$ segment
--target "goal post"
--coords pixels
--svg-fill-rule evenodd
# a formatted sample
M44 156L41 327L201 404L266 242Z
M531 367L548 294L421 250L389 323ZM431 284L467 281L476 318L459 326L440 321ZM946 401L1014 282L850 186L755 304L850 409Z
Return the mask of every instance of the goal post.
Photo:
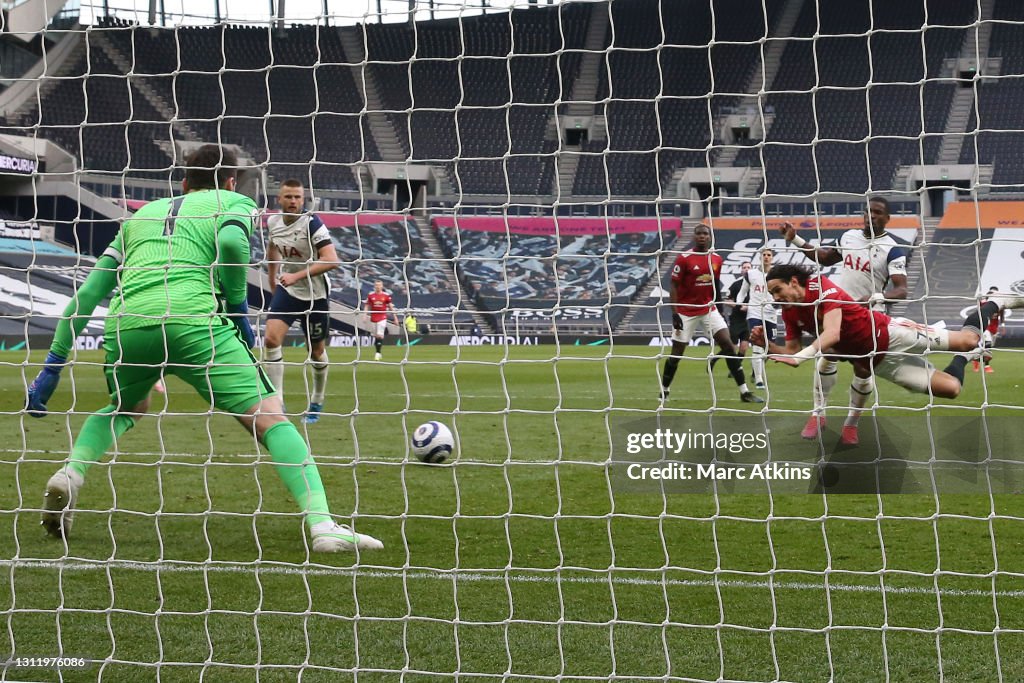
M853 364L841 362L820 435L801 438L814 405L815 365L735 364L705 330L673 315L683 268L697 270L691 286L727 290L770 249L777 264L812 264L779 230L791 222L808 244L830 248L863 228L869 198L888 200L888 234L908 253L907 296L890 313L956 331L993 288L1023 294L1013 110L1024 16L1002 3L895 2L839 6L819 0L395 3L139 4L112 1L56 16L31 42L15 40L13 17L35 2L12 5L0 44L0 292L0 622L0 677L15 680L597 681L1021 680L1021 565L1020 316L1012 310L995 323L994 348L968 366L956 401L909 393L877 373L854 446L840 441L855 382ZM233 153L244 173L207 213L169 214L186 185L186 157L210 143ZM129 335L110 333L138 316L125 310L140 271L162 272L163 264L136 266L155 242L168 249L166 282L144 281L169 302ZM62 360L46 357L69 303L92 298L98 262L114 278ZM323 553L325 504L336 522L381 541L384 548ZM227 259L231 229L249 238L246 283L190 250L208 248ZM181 311L175 273L201 269L200 308L221 293L225 310ZM25 395L46 368L61 378L42 419ZM225 333L232 355L195 362L184 354ZM236 401L216 381L230 367L251 372ZM248 417L253 401L278 390L284 404ZM51 508L65 487L74 510L72 527ZM153 345L156 361L138 362L127 339ZM946 367L952 354L931 349L914 363ZM187 246L178 238L205 218L213 227ZM294 212L281 191L295 178L303 195ZM174 321L200 316L201 340ZM244 352L245 314L259 342ZM112 394L136 399L105 411ZM708 226L709 253L694 232ZM247 315L229 293L244 290Z

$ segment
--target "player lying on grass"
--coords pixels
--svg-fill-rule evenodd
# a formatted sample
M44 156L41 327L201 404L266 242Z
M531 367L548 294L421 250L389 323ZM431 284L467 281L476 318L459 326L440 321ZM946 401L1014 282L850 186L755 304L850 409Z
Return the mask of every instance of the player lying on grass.
M719 289L719 278L723 259L711 251L711 232L708 226L701 224L694 229L694 248L678 256L672 270L670 296L673 308L673 327L671 355L666 361L663 371L661 397L663 402L669 397L669 390L680 362L695 332L705 333L716 342L739 389L741 401L752 403L763 403L762 399L751 392L746 384L741 356L731 340L726 323L714 304Z
M150 202L138 210L123 226L65 310L44 366L28 390L28 411L34 417L44 416L78 332L86 325L97 304L118 288L106 320L104 341L106 377L111 403L87 419L74 442L69 461L50 478L46 486L42 524L51 536L66 536L72 527L74 507L89 468L148 411L150 391L163 373L179 377L220 410L233 414L268 450L281 478L305 516L315 552L383 548L382 542L333 522L318 469L296 427L284 419L278 394L249 350L256 340L246 314L247 271L250 260L249 241L257 208L251 199L234 192L237 161L234 154L215 145L203 145L188 158L182 196ZM217 293L225 298L228 317L220 312Z
M965 319L960 331L934 328L901 318L892 318L881 312L864 307L826 277L816 275L802 266L788 264L772 267L767 276L768 291L780 305L786 329L786 345L766 342L763 328L759 327L751 331L751 343L765 346L772 359L795 367L806 361L825 355L844 358L854 366L855 377L851 387L851 404L858 417L873 390L873 375L879 376L911 391L951 399L959 396L964 380L964 372L971 353L977 351L984 322L1003 308L1024 308L1024 297L1004 294L992 294L987 301ZM958 353L943 371L938 371L926 358L929 351L952 351ZM858 443L857 422L853 418L843 427L842 438L844 443ZM816 339L803 349L801 339L805 333Z

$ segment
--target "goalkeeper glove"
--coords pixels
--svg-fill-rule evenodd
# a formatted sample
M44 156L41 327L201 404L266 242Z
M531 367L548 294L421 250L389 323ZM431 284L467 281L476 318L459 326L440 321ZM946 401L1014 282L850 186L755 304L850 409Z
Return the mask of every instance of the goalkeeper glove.
M248 303L244 300L238 304L232 305L226 305L226 310L232 322L236 327L249 348L253 348L256 342L254 332L248 318Z
M38 418L44 417L47 413L47 404L59 384L60 374L68 359L51 352L47 355L43 369L38 374L28 388L28 393L26 406L30 416Z
M676 330L684 330L684 322L682 316L678 312L673 312L673 328Z

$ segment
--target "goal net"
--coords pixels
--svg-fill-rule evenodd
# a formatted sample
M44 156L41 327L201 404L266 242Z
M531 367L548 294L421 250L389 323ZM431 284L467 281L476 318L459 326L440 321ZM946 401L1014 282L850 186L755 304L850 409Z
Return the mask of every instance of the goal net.
M857 447L841 442L854 371L843 362L817 437L800 438L814 405L814 368L742 361L742 378L701 328L688 341L664 397L674 337L672 266L696 245L695 226L707 224L725 292L770 250L777 263L813 264L779 232L788 221L809 244L835 247L845 234L863 232L868 198L887 199L887 231L907 260L905 294L889 313L956 331L990 288L1023 293L1019 214L1024 13L1009 0L828 3L821 0L625 0L547 3L336 2L81 4L51 16L31 0L6 6L0 44L0 435L0 620L0 666L5 680L598 681L1021 680L1024 582L1016 427L1020 412L1019 318L1010 311L993 325L994 349L967 366L963 392L955 401L909 392L879 377L863 411ZM258 341L254 361L207 361L190 387L170 303L140 330L163 358L147 365L110 341L133 291L125 278L144 250L114 238L157 219L166 246L202 217L150 215L146 204L181 195L187 158L209 143L238 157L234 188L259 210L232 218L249 235L246 298ZM299 448L237 423L250 399L210 404L216 373L256 362L283 399L283 415L314 458L334 520L383 541L384 549L321 553L297 502L318 492L308 470L297 494L283 482ZM61 321L105 252L120 270L60 366L46 358ZM48 483L90 439L109 446L73 485L73 527L56 539L39 524L54 499ZM105 432L90 417L128 390L128 372L156 381L145 416L108 418ZM198 266L228 299L224 273L172 249L160 293L179 298L174 272ZM29 414L25 392L43 368L63 370L44 419ZM420 462L444 458L443 428L451 428L453 451L440 465ZM227 322L205 310L211 340ZM201 243L223 255L210 222ZM944 368L952 356L932 351L925 360Z

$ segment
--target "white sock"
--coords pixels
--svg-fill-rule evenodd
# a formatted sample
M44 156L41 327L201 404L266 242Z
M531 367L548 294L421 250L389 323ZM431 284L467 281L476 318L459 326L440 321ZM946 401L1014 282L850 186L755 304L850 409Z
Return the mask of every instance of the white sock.
M311 398L311 403L323 404L324 400L329 369L329 363L326 351L323 354L319 359L311 359L311 363L313 374L313 386Z
M818 363L816 368L814 388L814 414L819 416L824 414L826 408L828 403L828 398L836 383L838 370L837 362L828 360L823 358Z
M264 367L271 382L278 392L283 398L283 384L284 368L282 359L284 354L280 346L275 348L266 348L264 354Z
M874 383L872 378L860 378L855 376L852 381L850 387L850 410L845 422L845 426L856 426L874 388Z
M752 358L751 360L755 384L764 382L765 359L766 350L762 347L756 345L752 345Z

